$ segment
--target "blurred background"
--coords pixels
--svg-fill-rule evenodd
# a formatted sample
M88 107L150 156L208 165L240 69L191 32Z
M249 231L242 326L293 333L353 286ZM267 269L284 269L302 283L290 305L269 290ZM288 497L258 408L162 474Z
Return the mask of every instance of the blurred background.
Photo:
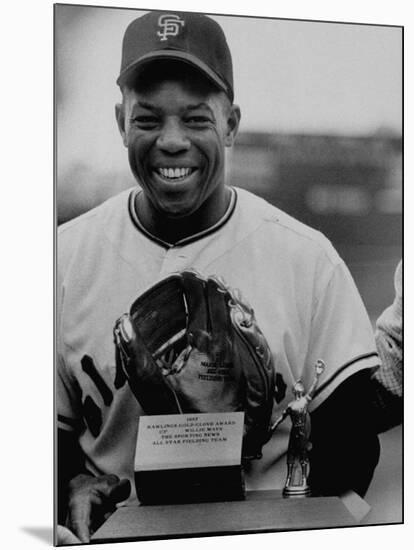
M394 300L393 274L402 253L402 27L226 16L212 16L224 29L233 56L236 101L242 109L242 121L236 145L228 154L228 178L230 183L254 192L304 222L320 230L329 237L351 270L373 324L379 314ZM119 73L122 37L128 23L145 12L139 10L57 5L55 9L55 93L57 193L57 220L61 224L99 204L114 194L135 184L129 169L127 155L117 130L114 106L122 98L115 81ZM383 502L381 514L374 510L370 521L398 521L401 516L401 429L397 428L384 436L383 460L367 499Z

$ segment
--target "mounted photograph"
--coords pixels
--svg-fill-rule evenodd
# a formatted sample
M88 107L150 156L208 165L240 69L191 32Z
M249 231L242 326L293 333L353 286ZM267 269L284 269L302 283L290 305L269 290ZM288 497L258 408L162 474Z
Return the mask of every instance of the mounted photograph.
M58 546L397 524L403 523L403 123L403 26L141 9L54 4L55 286L55 326L54 543Z

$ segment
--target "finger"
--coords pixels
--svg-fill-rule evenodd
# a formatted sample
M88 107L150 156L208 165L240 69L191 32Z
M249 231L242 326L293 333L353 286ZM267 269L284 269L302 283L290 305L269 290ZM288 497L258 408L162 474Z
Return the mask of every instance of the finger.
M129 497L131 487L130 482L126 479L120 480L119 477L113 474L98 477L94 485L93 490L90 494L91 512L89 526L89 534L94 533L116 509L116 503Z
M228 307L228 302L230 298L230 295L226 288L222 285L213 277L209 277L207 281L207 291L209 314L211 325L211 332L215 341L218 338L223 339L223 337L230 337L231 322Z
M147 348L139 331L134 329L129 316L122 318L122 322L118 327L121 341L126 343L128 347L129 361L127 362L128 380L131 390L142 407L147 414L170 414L175 411L179 413L177 406L175 397L171 389L166 383L161 371L153 359Z
M196 340L199 333L208 333L208 313L206 301L206 282L199 276L192 272L182 272L182 281L183 289L187 306L188 315L187 332L193 334ZM198 347L198 342L193 343Z
M128 315L123 315L117 322L115 329L115 339L118 348L124 351L127 358L124 364L127 374L129 378L134 378L135 374L135 367L136 363L135 359L139 359L143 362L148 363L145 368L157 370L155 364L149 351L145 345L139 332L134 325L133 319ZM134 360L127 360L130 358Z
M130 314L132 320L143 340L147 345L149 352L153 354L170 338L172 334L178 334L181 330L185 329L186 321L185 308L183 304L181 281L181 277L177 275L173 275L161 281L156 285L151 288L138 298L131 307Z
M121 480L119 477L114 474L109 474L100 477L95 485L92 500L93 505L102 503L101 502L103 498L106 503L110 501L116 503L126 499L129 497L131 490L131 484L129 480L125 478Z
M115 363L116 367L114 384L116 389L122 388L127 380L122 364L123 360L119 347L115 345ZM115 344L117 343L117 336L115 333Z

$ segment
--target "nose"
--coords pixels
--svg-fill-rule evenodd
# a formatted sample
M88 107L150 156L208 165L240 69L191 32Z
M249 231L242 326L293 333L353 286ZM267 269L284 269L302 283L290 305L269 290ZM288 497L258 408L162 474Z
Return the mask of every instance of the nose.
M157 139L157 146L163 151L171 154L175 154L189 149L191 145L184 128L180 125L179 121L174 120L170 120L165 122Z

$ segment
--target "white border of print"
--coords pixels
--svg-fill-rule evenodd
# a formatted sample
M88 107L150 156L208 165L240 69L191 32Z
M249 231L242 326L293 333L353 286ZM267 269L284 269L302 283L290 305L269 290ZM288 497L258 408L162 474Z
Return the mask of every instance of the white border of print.
M1 416L2 420L1 484L2 502L2 545L10 550L29 548L34 550L52 544L52 463L53 275L53 205L52 201L53 151L52 127L53 109L52 95L53 3L48 0L22 0L16 3L8 2L2 9L2 102L7 124L2 149L2 189L3 193L1 222L2 250L8 257L2 259L2 305L7 306L2 312L3 343ZM194 10L245 15L405 25L405 59L412 59L413 17L405 0L384 1L352 0L345 2L295 0L271 3L266 0L245 1L211 0L207 4L198 0L170 0L158 1L104 0L100 2L89 0L84 4L117 7ZM408 547L400 540L410 537L412 472L405 468L405 525L270 534L161 541L106 545L105 550L135 548L157 550L161 548L191 550L196 542L199 550L209 549L224 543L229 550L251 547L258 543L263 548L293 548L300 547L324 549L372 546L389 550L397 539L399 547ZM414 97L411 72L406 60L405 97ZM408 248L405 254L405 280L411 280L412 266ZM411 440L407 431L405 435L405 464L410 464ZM411 120L405 119L406 159L410 156L409 127ZM408 371L405 376L405 388L412 388L411 377ZM405 189L405 209L411 202L411 193ZM411 349L406 345L407 366L411 363ZM411 181L409 166L406 161L405 181ZM406 312L409 308L410 296L409 291L406 295ZM409 235L408 219L404 235Z

